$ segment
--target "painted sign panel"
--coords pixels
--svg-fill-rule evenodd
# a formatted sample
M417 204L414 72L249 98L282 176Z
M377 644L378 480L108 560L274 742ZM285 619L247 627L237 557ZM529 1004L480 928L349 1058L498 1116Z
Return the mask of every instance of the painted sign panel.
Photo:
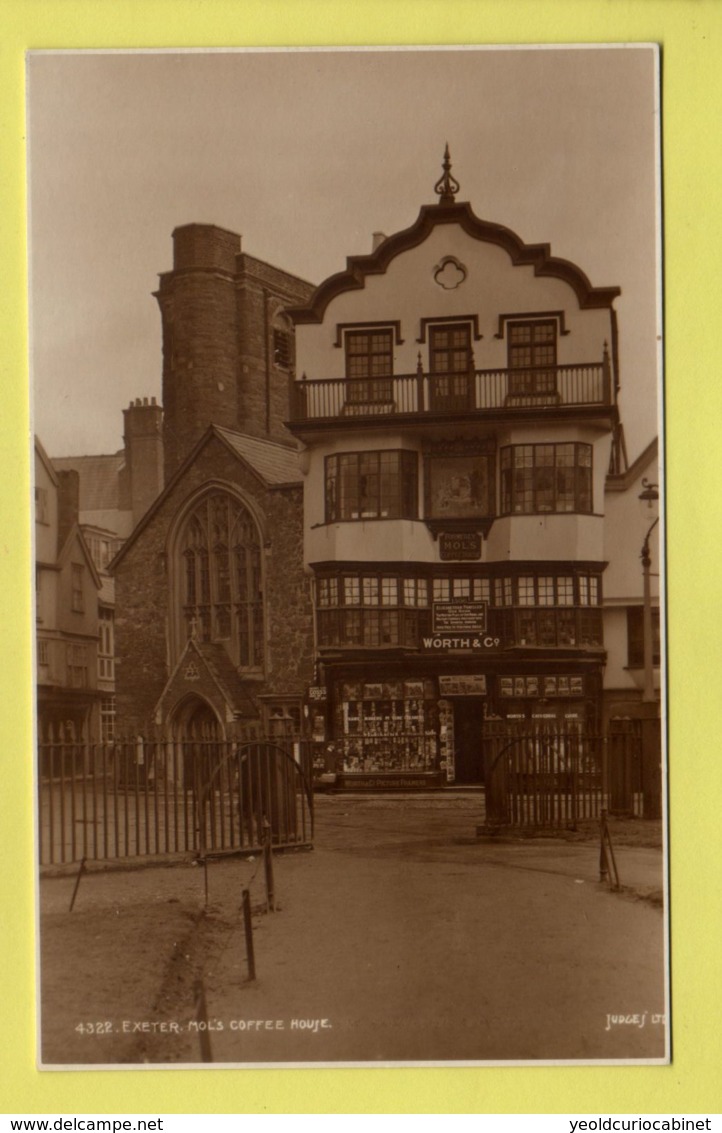
M432 607L433 625L433 633L461 633L484 634L486 630L486 603L480 602L435 602Z
M480 532L445 533L441 532L439 536L439 556L441 561L478 560L481 556L482 541Z
M532 697L537 698L540 694L540 678L536 676L520 676L501 676L499 686L500 696L511 697ZM544 696L549 697L583 696L583 676L568 676L544 676L543 681L543 688Z
M469 696L486 694L486 677L482 674L463 674L459 675L439 675L439 691L442 696Z
M436 518L473 518L493 515L494 509L493 453L477 454L433 454L428 456L427 496L427 515Z
M422 651L434 653L445 653L449 652L466 653L471 653L484 650L499 649L501 645L501 639L490 635L470 634L436 634L422 637L421 642Z

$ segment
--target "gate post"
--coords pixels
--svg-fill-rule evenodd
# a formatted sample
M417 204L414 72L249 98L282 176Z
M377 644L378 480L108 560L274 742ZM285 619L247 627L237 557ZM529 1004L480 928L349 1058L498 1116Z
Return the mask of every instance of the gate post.
M657 714L642 718L642 780L643 802L643 817L647 819L658 819L662 816L661 736L661 720Z
M608 740L609 752L608 811L614 815L630 815L634 813L634 805L632 775L635 748L638 735L634 732L635 720L619 722L609 733Z
M486 816L485 832L497 829L509 821L506 758L505 747L509 737L504 723L500 721L488 721L485 727L483 736Z

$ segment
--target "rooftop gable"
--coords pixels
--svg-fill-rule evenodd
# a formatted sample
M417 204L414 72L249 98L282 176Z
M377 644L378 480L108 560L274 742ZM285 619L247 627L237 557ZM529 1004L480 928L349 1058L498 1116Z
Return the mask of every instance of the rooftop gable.
M48 455L42 444L36 435L34 441L35 452L45 469L53 485L57 488L59 484L57 473L54 466L54 463Z
M348 257L346 270L331 276L318 287L307 306L288 308L287 312L296 324L321 323L330 301L344 292L364 288L367 276L385 273L394 257L423 243L437 225L457 224L474 239L498 245L507 252L514 266L532 266L536 276L551 276L566 282L574 291L581 308L608 308L621 293L620 287L593 288L585 273L572 262L551 255L550 244L525 244L511 229L477 218L468 202L442 201L438 204L423 206L415 223L410 227L387 238L370 254Z
M81 550L92 577L96 589L100 591L102 586L100 577L80 528L77 523L72 525L59 551L57 562L61 568L66 564L70 556L72 545L77 542Z
M220 426L212 426L218 436L230 447L232 451L246 463L251 471L262 480L266 487L273 488L295 486L301 482L297 449L280 443L236 432Z
M658 459L658 438L655 437L624 472L616 473L608 475L605 484L605 492L621 492L628 491L635 483L643 472Z
M243 434L211 424L178 469L109 565L111 572L115 569L160 509L165 501L207 445L216 440L220 441L244 467L252 473L265 489L272 490L295 487L302 482L297 460L297 450L272 441Z

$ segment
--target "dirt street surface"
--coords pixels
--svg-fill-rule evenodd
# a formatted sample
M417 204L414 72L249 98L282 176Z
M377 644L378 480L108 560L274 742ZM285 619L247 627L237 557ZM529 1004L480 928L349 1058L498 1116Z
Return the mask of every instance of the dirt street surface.
M267 912L263 862L236 858L209 862L206 877L203 867L187 862L121 869L92 866L81 882L73 912L68 912L76 877L70 871L40 881L42 1054L44 1065L158 1063L314 1063L662 1059L665 1052L664 927L660 825L611 821L611 831L623 890L617 894L599 882L599 850L594 828L563 839L476 840L483 796L462 792L426 797L318 797L314 850L274 856L276 912ZM240 906L245 887L252 895L256 981L249 981L246 944Z

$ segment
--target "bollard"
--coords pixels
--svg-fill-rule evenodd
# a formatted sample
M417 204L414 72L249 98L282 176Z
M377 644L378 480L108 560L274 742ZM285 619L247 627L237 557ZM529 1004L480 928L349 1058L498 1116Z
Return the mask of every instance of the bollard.
M607 821L607 811L602 809L600 823L600 881L609 880L612 888L616 890L620 888L620 881Z
M86 869L86 859L82 857L80 864L69 908L69 912L72 912L78 891L81 879Z
M265 842L263 848L267 904L267 911L271 912L275 912L275 897L272 846L269 837Z
M195 1019L198 1026L199 1041L202 1061L209 1062L213 1061L208 1025L207 1010L204 987L202 980L197 980L194 986L195 1000Z
M607 811L602 809L600 820L600 845L599 868L599 877L600 883L604 883L607 879L608 875L607 859L606 857L604 837L606 828L607 818Z
M246 952L248 968L248 979L252 981L256 980L252 919L250 899L250 893L248 889L243 889L242 906L244 922L246 946Z

